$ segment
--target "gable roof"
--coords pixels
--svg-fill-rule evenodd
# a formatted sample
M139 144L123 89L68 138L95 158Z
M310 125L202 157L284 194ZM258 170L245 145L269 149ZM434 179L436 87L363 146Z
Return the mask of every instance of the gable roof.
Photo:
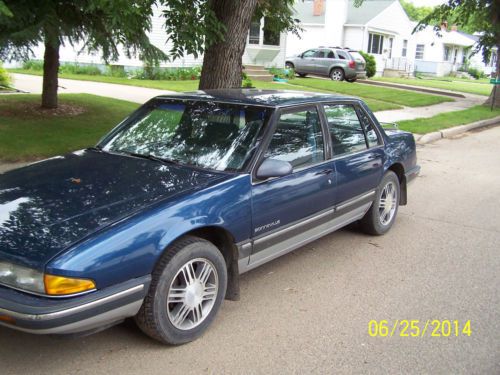
M363 24L363 25L367 23L378 15L396 1L399 0L364 0L360 7L354 7L354 0L349 0L348 8L347 13L347 24L357 24L355 25Z

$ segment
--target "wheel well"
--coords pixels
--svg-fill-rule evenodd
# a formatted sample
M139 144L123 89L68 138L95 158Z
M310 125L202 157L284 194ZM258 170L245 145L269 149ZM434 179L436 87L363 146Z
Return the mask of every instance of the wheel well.
M290 64L292 68L294 68L294 64L292 62L288 61L285 62L285 67L288 63L289 66Z
M407 190L406 179L405 175L404 168L401 163L396 163L392 165L387 169L393 171L397 176L399 180L400 184L400 190L401 194L400 201L400 205L406 205L407 203Z
M329 72L329 75L331 75L332 71L335 69L340 69L343 73L345 76L345 72L343 68L339 66L335 66L331 68Z
M231 300L239 300L239 275L238 262L239 252L237 247L235 244L233 236L227 231L222 228L213 226L209 226L193 230L184 234L198 237L207 240L216 246L221 252L226 262L228 273L228 284L225 298Z

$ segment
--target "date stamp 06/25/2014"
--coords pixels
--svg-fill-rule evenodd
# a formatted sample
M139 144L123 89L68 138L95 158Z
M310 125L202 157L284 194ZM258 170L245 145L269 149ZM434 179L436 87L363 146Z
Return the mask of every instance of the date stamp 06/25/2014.
M392 337L396 336L403 337L453 337L466 336L470 337L472 333L472 329L470 320L465 321L453 320L439 320L435 319L421 320L406 320L408 319L399 320L399 319L392 322L385 320L370 320L368 323L368 334L372 337Z

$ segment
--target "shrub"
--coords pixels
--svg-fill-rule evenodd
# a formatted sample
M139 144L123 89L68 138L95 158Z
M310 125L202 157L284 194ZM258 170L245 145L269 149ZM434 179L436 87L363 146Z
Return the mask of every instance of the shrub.
M0 86L7 87L9 87L11 82L10 76L6 70L5 70L0 61Z
M368 54L361 51L358 52L364 57L366 64L365 66L367 77L370 78L374 76L376 72L376 62L374 56Z
M125 78L127 77L127 74L123 65L107 65L105 70L104 75L112 77Z
M26 70L41 71L43 71L43 61L39 60L28 60L23 62L22 68Z
M181 80L195 80L200 78L201 74L201 67L177 68L162 68L154 66L145 66L143 69L139 69L134 72L133 78L147 80L172 80L176 81Z
M281 69L279 68L270 68L269 71L273 76L277 78L290 80L295 78L295 74L294 69L290 68Z
M469 67L468 72L467 70L468 74L469 74L476 79L484 78L485 76L484 72L481 70L473 67Z
M61 73L77 74L92 75L102 75L102 72L97 65L81 65L72 63L68 63L66 64L62 64L59 69L60 74Z

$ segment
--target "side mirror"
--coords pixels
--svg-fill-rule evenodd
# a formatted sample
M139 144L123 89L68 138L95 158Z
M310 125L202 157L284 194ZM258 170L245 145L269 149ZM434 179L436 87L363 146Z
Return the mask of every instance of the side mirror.
M261 164L257 170L256 175L257 179L264 180L273 177L280 177L288 175L292 173L293 169L292 165L288 162L269 158L266 158Z

